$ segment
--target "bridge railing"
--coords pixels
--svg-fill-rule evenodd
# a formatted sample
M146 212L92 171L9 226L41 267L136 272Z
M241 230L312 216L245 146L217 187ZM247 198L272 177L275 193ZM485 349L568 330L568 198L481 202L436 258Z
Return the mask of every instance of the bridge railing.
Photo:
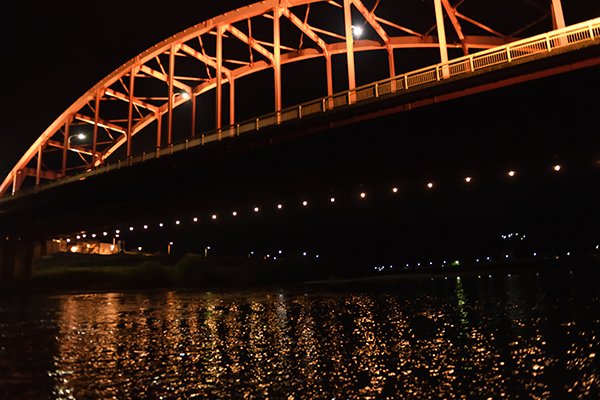
M600 17L591 20L550 32L514 42L498 47L423 68L383 80L358 87L352 90L341 92L284 109L278 113L269 113L248 121L244 121L222 130L232 129L237 134L256 131L266 127L324 112L330 111L337 108L416 88L420 86L498 65L512 62L527 57L548 53L562 47L575 45L583 42L600 39ZM208 134L204 143L220 139Z
M259 131L265 128L358 103L417 89L422 86L468 73L472 73L482 69L513 62L528 57L549 53L557 49L595 40L600 40L600 17L591 20L521 40L515 41L508 44L409 72L342 92L307 102L272 113L267 114L216 130L211 131L181 143L174 144L151 153L145 153L140 156L118 161L112 164L106 163L100 166L75 175L62 178L17 194L22 194L85 179L89 177L156 158L170 155L176 152L218 141L242 134Z

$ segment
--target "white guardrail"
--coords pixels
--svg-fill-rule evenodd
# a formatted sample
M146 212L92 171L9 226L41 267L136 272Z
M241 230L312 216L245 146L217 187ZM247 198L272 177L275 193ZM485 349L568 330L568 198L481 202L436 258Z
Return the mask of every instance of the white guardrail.
M16 193L16 195L34 192L71 182L79 181L97 175L152 159L172 154L176 152L233 137L308 116L329 111L333 109L400 92L420 86L497 65L510 63L528 57L551 52L556 49L574 45L593 40L600 39L600 17L591 20L501 46L451 60L446 63L437 64L369 84L350 90L314 100L285 109L277 113L271 113L210 132L160 150L97 167L75 175L58 179L40 186Z

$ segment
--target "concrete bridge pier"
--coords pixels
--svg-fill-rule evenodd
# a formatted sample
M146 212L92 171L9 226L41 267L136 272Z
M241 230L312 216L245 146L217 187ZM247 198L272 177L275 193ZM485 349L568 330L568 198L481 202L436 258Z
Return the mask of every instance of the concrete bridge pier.
M45 253L46 245L45 241L4 238L0 243L0 282L21 281L29 279L32 275L34 266Z

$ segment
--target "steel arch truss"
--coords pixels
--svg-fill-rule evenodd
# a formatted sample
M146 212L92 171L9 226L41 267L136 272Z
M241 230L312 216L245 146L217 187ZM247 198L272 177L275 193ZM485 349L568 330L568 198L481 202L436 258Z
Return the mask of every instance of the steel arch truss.
M555 27L565 26L559 0L551 0L550 7L540 7L527 0L498 1L504 9L512 4L514 15L520 14L521 8L530 8L530 18L517 29L497 27L484 22L476 6L469 9L469 0L433 0L433 6L420 1L408 14L396 0L266 0L237 9L193 26L165 40L133 58L99 82L70 106L43 132L12 169L0 186L0 196L19 191L26 181L31 185L40 185L43 180L54 180L101 165L117 153L122 158L131 157L136 151L134 137L143 134L153 151L174 144L174 111L183 104L190 104L188 138L198 134L197 115L212 119L213 128L221 129L225 115L231 125L236 121L236 83L240 78L257 75L262 71L272 71L272 105L274 112L282 109L282 65L318 58L325 59L326 95L333 95L332 56L345 54L348 90L356 87L354 53L378 51L386 55L389 77L396 75L395 59L402 49L437 48L442 62L447 61L448 48L460 49L463 53L498 46L514 40L537 24L551 17ZM204 94L210 95L210 107L199 101ZM410 20L414 12L430 18ZM361 38L355 36L358 26L366 32ZM86 131L86 140L81 140L79 134ZM512 29L511 33L499 33L503 29Z

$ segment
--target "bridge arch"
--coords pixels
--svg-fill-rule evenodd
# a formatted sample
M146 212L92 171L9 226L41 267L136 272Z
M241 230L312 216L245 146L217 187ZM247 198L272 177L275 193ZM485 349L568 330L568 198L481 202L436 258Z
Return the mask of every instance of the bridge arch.
M449 0L434 0L432 5L424 5L431 18L422 29L410 27L396 15L386 15L385 0L265 0L236 9L190 27L160 42L123 64L87 91L50 124L19 160L0 185L0 196L18 192L24 184L39 185L45 180L54 181L98 166L116 157L130 158L137 152L134 148L138 137L145 137L144 151L159 151L174 144L175 111L185 104L191 104L188 115L189 139L200 135L198 117L210 119L214 129L225 129L236 122L236 83L239 79L259 76L261 72L272 71L271 98L273 111L278 112L283 109L282 66L315 59L325 60L326 95L333 95L333 56L345 56L345 77L348 89L356 88L356 72L354 55L363 52L378 52L386 55L389 78L396 75L396 59L400 51L410 49L434 49L442 61L447 61L449 49L457 49L463 53L495 47L517 39L522 33L550 17L557 28L565 25L559 0L552 0L548 9L536 10L531 19L521 28L511 33L502 33L480 18L461 11L462 2L452 5ZM213 103L202 115L196 110L201 99ZM80 143L77 136L84 125L88 138ZM357 37L356 26L365 28L365 37ZM526 4L525 0L514 0L521 5ZM226 113L229 123L223 122Z

